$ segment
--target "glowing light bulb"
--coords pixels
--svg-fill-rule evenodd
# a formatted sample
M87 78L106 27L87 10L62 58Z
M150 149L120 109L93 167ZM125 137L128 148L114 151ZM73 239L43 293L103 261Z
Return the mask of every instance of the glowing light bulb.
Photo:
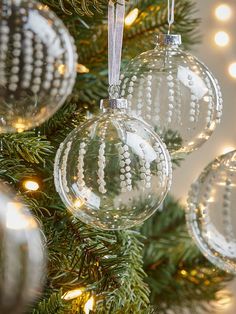
M230 40L230 39L229 35L225 32L224 31L220 31L216 33L214 38L215 42L218 46L223 47L227 46Z
M83 289L75 289L70 291L69 291L64 294L63 294L61 298L67 301L70 300L74 299L82 295L83 291Z
M30 180L26 180L23 184L23 185L26 190L33 191L37 191L39 189L39 185L36 181Z
M77 72L80 73L89 73L89 69L85 66L82 64L77 64Z
M229 20L232 14L232 11L229 5L225 4L222 4L218 6L217 7L215 10L215 15L217 19L221 21L225 21Z
M93 310L95 301L93 295L86 303L84 307L85 314L89 314L91 310L92 311Z
M228 71L231 77L235 79L236 79L236 62L232 63L229 65Z
M128 13L125 19L125 25L127 26L131 26L137 18L139 13L139 12L138 8L136 8L134 9Z

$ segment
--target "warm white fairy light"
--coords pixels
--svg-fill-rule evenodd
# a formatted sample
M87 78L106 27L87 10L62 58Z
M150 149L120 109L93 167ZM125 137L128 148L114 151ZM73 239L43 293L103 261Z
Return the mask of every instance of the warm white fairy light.
M235 79L236 79L236 62L234 62L230 64L228 68L228 71L231 77Z
M85 65L81 64L77 64L77 72L80 73L89 73L89 67L88 69Z
M94 305L95 301L93 295L86 303L84 307L84 310L85 314L89 314L91 310L92 312L94 308Z
M63 294L61 298L64 300L68 301L76 298L82 295L83 291L83 289L79 288L81 289L77 289L71 290Z
M229 43L230 39L229 35L225 32L224 31L220 31L216 33L214 38L215 42L218 46L223 47L227 46Z
M217 7L215 10L215 15L217 19L221 21L225 21L229 20L232 14L232 11L229 5L225 4L222 4L218 6Z
M36 191L39 189L39 185L38 182L37 182L33 180L27 180L25 181L24 181L23 185L26 190L31 191Z
M137 18L139 13L139 12L138 8L136 8L134 9L128 13L128 14L125 19L125 25L127 26L131 26Z

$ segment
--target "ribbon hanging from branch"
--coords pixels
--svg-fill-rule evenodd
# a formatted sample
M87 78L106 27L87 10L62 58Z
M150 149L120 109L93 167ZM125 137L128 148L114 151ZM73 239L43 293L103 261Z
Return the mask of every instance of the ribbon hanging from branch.
M114 2L110 0L108 6L108 65L109 85L110 89L118 87L119 83L120 72L121 62L122 47L123 37L124 24L125 10L125 0L119 0L119 3L114 4ZM112 92L110 90L110 97L114 97Z
M174 12L175 4L175 0L168 0L168 20L169 28L168 33L170 33L172 24L174 23Z

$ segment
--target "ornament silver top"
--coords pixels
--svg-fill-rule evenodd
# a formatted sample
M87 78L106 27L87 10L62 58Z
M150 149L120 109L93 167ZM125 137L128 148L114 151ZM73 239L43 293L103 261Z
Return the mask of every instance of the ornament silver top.
M126 109L128 108L128 104L126 99L119 98L117 99L102 99L100 102L100 109L109 109L107 108L116 109Z
M156 41L155 43L159 45L163 45L168 46L168 45L173 46L178 46L182 44L182 39L180 34L163 34L161 33L156 36Z

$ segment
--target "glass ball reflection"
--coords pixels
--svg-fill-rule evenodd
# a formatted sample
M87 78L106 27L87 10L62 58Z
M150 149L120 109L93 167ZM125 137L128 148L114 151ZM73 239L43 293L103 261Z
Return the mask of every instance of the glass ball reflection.
M56 188L66 206L78 218L84 222L98 228L105 229L125 229L141 223L152 215L160 205L165 197L170 187L172 176L170 158L166 147L157 135L152 131L148 125L139 120L128 115L120 109L110 109L104 113L87 122L70 133L58 150L55 162L54 174Z
M34 1L29 0L15 1L8 1L0 0L0 18L1 16L0 37L0 133L7 132L21 132L39 125L52 116L65 101L67 97L71 94L76 75L76 63L77 57L74 42L61 20L46 6Z
M236 274L236 213L235 209L236 197L236 151L232 151L217 158L205 168L203 172L198 179L193 185L189 195L188 206L188 210L186 214L187 224L191 235L201 251L212 263L226 271Z
M218 82L206 66L195 57L188 52L183 51L180 47L181 39L180 35L159 35L157 42L157 46L152 50L142 53L128 64L122 76L121 87L122 91L121 95L128 99L131 110L134 115L141 117L151 125L158 134L164 139L169 136L176 138L172 153L189 153L198 148L208 139L213 132L222 115L222 96Z
M41 232L36 221L29 212L24 204L22 203L1 183L0 186L0 235L1 255L0 264L1 272L0 289L1 293L0 306L0 313L14 314L23 313L28 305L38 296L44 282L45 270L45 251Z

